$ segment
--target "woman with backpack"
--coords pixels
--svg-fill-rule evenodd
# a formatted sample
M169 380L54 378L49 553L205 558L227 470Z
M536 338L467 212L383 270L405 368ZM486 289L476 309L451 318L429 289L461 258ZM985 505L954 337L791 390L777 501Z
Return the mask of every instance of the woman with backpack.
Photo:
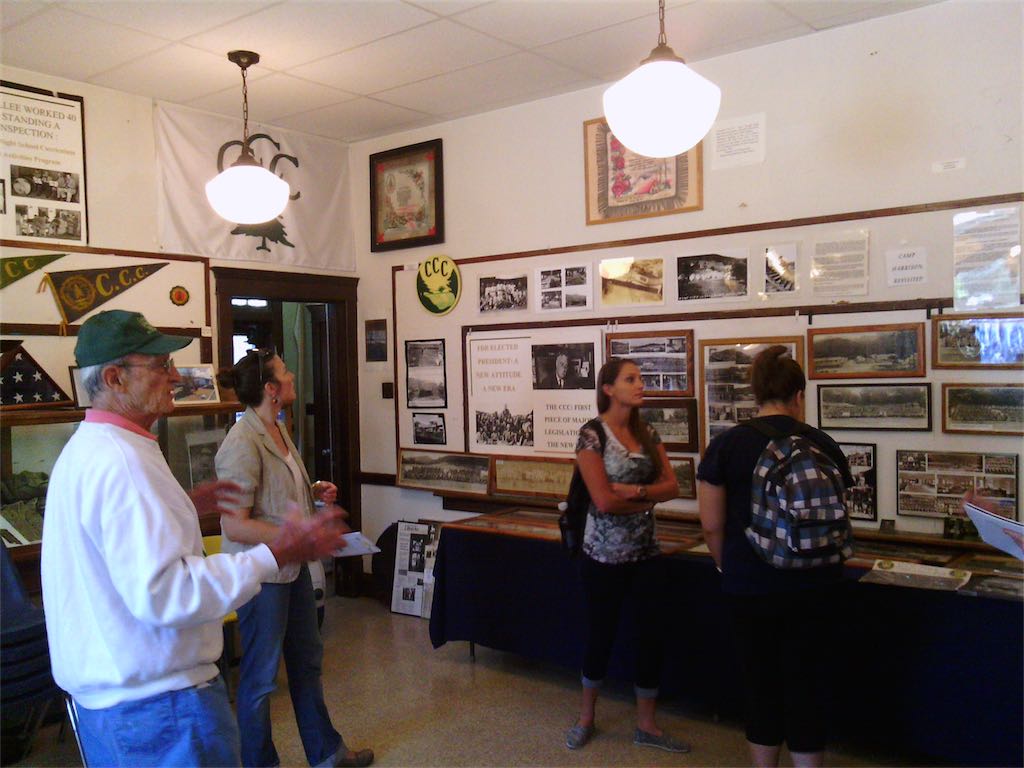
M639 409L643 402L643 383L638 365L620 357L605 364L598 373L597 390L598 417L581 427L576 450L577 464L591 498L583 537L581 570L589 625L582 669L582 705L577 723L565 734L568 749L581 749L595 734L594 718L599 688L605 677L620 616L628 597L635 609L634 625L637 629L635 688L637 699L637 717L633 743L674 752L688 752L690 746L666 734L656 725L655 710L662 661L664 634L662 624L666 594L666 573L655 534L653 503L675 498L679 488L658 433L640 418Z
M805 380L804 372L785 347L777 344L758 353L751 367L751 383L758 409L757 416L715 437L707 447L697 473L699 510L705 540L722 576L722 588L729 601L742 681L746 684L746 737L754 766L778 766L781 742L786 742L795 766L823 765L827 722L827 684L836 678L828 669L842 659L837 650L836 612L841 600L842 561L848 552L849 522L843 513L843 488L853 484L845 454L828 435L803 423ZM790 550L770 556L759 546L771 537L761 537L760 514L775 502L760 495L757 473L770 473L780 454L765 450L770 446L813 458L814 484L799 485L803 478L787 478L807 499L828 487L839 519L823 524L835 543L813 552L815 557L802 560Z

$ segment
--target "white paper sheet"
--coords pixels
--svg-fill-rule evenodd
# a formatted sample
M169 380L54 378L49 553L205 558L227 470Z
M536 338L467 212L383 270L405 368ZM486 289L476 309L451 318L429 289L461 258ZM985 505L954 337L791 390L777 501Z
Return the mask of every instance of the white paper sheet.
M346 542L346 546L338 550L333 553L335 557L342 557L359 556L377 553L381 551L373 542L359 531L353 531L342 536Z
M992 513L965 501L964 508L970 518L975 525L981 538L987 543L1019 559L1024 560L1024 525Z

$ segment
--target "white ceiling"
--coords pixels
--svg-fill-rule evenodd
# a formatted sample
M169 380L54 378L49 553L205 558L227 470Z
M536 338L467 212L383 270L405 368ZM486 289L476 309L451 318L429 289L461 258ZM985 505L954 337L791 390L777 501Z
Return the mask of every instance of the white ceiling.
M657 0L324 0L136 1L42 2L35 0L0 0L0 63L240 118L241 79L238 67L227 60L226 52L240 48L259 52L262 60L248 71L250 119L344 141L354 141L439 122L610 82L630 72L658 41ZM929 4L931 0L667 0L665 17L668 42L688 63Z

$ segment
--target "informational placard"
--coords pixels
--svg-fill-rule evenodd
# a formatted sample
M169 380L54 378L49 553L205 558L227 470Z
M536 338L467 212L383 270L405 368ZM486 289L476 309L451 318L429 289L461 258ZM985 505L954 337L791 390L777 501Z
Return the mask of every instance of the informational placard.
M83 101L81 97L59 95L25 86L5 83L0 89L0 227L3 238L84 245L88 243L84 148Z
M868 291L869 261L869 233L865 230L851 230L833 233L819 240L814 243L810 273L813 292L817 295L826 296L866 295Z
M886 251L887 285L891 287L904 287L918 285L924 285L927 281L927 264L928 256L926 248L918 246L890 249Z
M517 455L573 455L579 427L596 414L596 376L600 357L600 329L591 328L558 328L474 333L467 336L469 452Z
M711 145L712 168L716 170L741 166L763 163L765 158L765 113L750 115L716 122L711 133Z
M392 612L429 618L433 592L433 569L440 529L440 523L410 522L398 522L392 604Z
M953 215L954 242L954 306L956 310L1015 307L1020 305L1020 273L1021 245L1020 206L984 211L970 211Z

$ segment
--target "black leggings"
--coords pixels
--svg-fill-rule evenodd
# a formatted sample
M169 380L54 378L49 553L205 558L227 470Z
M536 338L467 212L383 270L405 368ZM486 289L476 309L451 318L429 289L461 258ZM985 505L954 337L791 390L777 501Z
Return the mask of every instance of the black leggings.
M583 556L581 572L587 606L588 630L582 672L587 680L598 683L605 678L623 607L628 597L634 611L634 619L631 623L635 634L636 663L634 677L636 688L656 692L660 682L664 640L665 585L666 575L664 560L660 556L641 561L621 564L604 564Z
M836 618L844 591L839 585L780 594L749 596L731 595L735 639L746 691L746 737L751 743L778 747L784 740L791 752L823 752L826 743L830 684L838 680L828 672L844 669L842 652L838 647Z

